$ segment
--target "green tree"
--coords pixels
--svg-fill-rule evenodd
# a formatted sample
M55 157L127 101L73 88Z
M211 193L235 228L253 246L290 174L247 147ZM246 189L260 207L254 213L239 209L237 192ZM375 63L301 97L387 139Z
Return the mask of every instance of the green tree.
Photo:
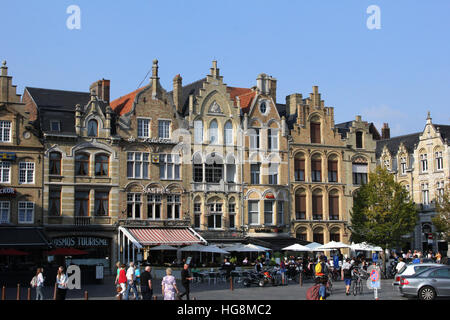
M361 242L365 242L382 247L383 249L395 247L402 243L402 236L412 232L417 222L417 211L413 202L409 199L409 195L405 188L395 181L393 175L383 168L377 167L375 172L369 174L369 182L361 187L357 192L354 201L350 228L352 232L351 240L357 243Z
M449 241L450 239L450 185L447 185L446 189L443 196L441 200L437 202L436 207L437 214L432 220L433 224L435 227L437 232L443 235L444 240Z

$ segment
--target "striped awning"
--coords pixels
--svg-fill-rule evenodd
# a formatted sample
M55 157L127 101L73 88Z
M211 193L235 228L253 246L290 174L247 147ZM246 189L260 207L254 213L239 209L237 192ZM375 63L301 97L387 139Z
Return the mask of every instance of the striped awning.
M190 228L126 228L127 230L132 236L135 239L143 246L152 245L188 245L198 243L207 243L203 238Z

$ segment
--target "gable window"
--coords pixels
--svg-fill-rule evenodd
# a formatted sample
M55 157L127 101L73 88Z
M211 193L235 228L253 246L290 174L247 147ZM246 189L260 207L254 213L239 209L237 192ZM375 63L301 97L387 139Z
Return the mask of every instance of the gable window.
M108 171L109 167L109 156L107 155L101 154L95 156L95 175L98 176L107 176L109 175Z
M93 137L94 137L98 135L98 122L96 120L92 119L93 120L89 120L88 125L88 136Z
M310 125L310 131L311 139L311 143L321 143L320 127L320 123L315 122L311 122Z
M147 206L148 212L147 210L148 219L156 220L160 220L161 218L161 195L157 194L148 194L147 197Z
M95 215L98 216L108 216L109 212L109 205L108 207L109 201L109 192L103 192L95 191Z
M149 138L150 136L150 119L137 119L138 129L138 138Z
M158 123L158 137L162 139L169 139L170 137L170 123L172 123L168 120L159 120Z
M0 142L11 142L11 121L6 121L2 120L1 122L0 120Z
M428 170L427 154L421 154L420 157L420 165L421 171L422 173L426 173Z
M436 161L436 170L443 170L443 160L442 151L438 152L435 153Z
M267 110L267 106L265 101L262 101L260 105L260 110L261 114L265 114Z
M274 129L270 128L269 130L268 128L268 150L278 150L278 129Z
M61 175L61 153L57 152L51 152L49 155L49 160L50 164L49 173L53 175Z
M20 162L19 165L19 183L22 184L33 184L34 182L34 172L35 166L34 162Z
M33 223L34 221L34 203L32 202L23 201L19 201L18 206L18 222L21 223Z
M11 163L7 161L1 161L0 164L0 182L3 183L10 183L10 169Z
M75 155L75 174L78 176L88 176L89 174L89 164L90 156L84 153L80 153Z
M181 203L180 196L178 195L167 195L167 211L168 219L175 220L176 220L180 219L181 207Z
M48 211L50 216L60 216L61 214L61 191L60 189L58 190L50 190L49 195L49 206Z
M209 132L210 144L218 144L219 137L218 136L218 124L216 120L214 120L210 123Z
M179 157L178 155L166 154L160 154L160 160L159 164L160 168L160 179L171 180L179 180L180 178L180 164Z
M403 175L407 174L406 173L407 168L406 157L401 157L401 162L400 167L402 176Z
M224 130L224 135L225 145L232 145L233 143L233 129L232 124L229 120L225 125Z
M357 131L356 134L356 148L363 148L363 132Z
M0 201L0 224L10 223L10 202L8 201Z
M194 123L194 142L198 144L204 143L203 142L203 124L202 120L195 120Z
M85 217L89 216L89 191L76 191L75 194L75 216L78 217Z
M249 130L250 142L250 149L259 149L260 147L260 129L258 128L253 128Z
M128 193L127 196L127 218L130 219L140 219L141 217L141 209L142 205L141 198L141 194L139 193Z
M127 177L129 178L144 179L148 179L149 175L148 173L149 167L149 159L150 153L134 152L127 152Z
M55 132L59 132L60 130L60 121L54 120L53 119L50 123L50 130Z

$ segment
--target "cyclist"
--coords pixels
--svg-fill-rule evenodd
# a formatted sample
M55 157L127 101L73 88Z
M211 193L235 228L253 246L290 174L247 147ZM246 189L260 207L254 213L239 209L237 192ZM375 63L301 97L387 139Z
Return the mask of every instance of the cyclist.
M350 295L350 291L352 275L352 272L355 267L349 262L352 261L348 258L347 258L344 263L342 267L341 275L341 279L344 280L346 288L346 294L347 296Z
M328 267L325 261L325 256L321 255L323 256L320 256L319 261L316 265L315 268L316 280L319 284L320 282L320 287L319 292L320 300L325 300L326 298L326 285L328 281Z

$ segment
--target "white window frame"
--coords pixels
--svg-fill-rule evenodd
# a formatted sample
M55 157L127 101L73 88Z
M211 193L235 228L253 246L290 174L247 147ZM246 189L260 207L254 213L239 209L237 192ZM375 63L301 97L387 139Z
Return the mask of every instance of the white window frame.
M171 125L172 121L168 119L158 119L158 137L161 139L170 139L171 137ZM167 128L165 125L163 127L163 124L167 124Z
M274 217L274 213L275 201L273 200L264 200L264 225L267 226L271 226L275 225ZM271 211L266 211L266 203L271 203ZM266 220L266 214L267 216L269 212L271 216L271 221L269 224Z
M181 204L181 195L179 194L168 194L167 197L167 217L169 220L180 220L182 219ZM175 208L178 207L178 210L179 216L177 219L175 216ZM171 212L169 212L169 210L168 205L172 205Z
M0 201L0 224L6 224L10 223L10 209L11 209L10 205L10 201ZM3 218L5 211L3 210L7 210L6 213L6 219L2 219L2 216Z
M219 143L219 125L218 121L214 119L210 122L208 130L209 136L209 143L212 145L218 145ZM212 128L212 124L214 123L218 126L216 128ZM214 142L213 140L214 137Z
M407 167L407 162L405 157L401 157L400 166L402 176L403 175L407 174L406 173Z
M0 120L0 142L6 143L11 142L12 122L10 121L4 120Z
M128 217L128 215L127 215L127 219L132 220L138 219L142 219L142 195L141 193L137 193L129 192L131 193L127 193L127 208L129 204L132 204L133 206L132 213L132 217ZM136 204L140 205L139 206L139 216L140 217L136 218ZM128 207L127 209L127 213L128 213Z
M259 211L260 201L250 200L248 202L248 220L249 218L248 224L251 225L259 225L260 223L260 218ZM250 211L250 203L256 203L257 205L257 211ZM249 221L251 220L250 218L252 215L252 213L256 213L257 218L257 222Z
M436 170L442 170L444 169L443 164L443 160L442 151L440 151L435 153L436 159Z
M61 130L61 124L59 120L51 120L50 123L50 129L51 131L60 132ZM53 125L56 124L57 124L57 128L58 126L57 130L54 130Z
M203 142L203 121L201 120L195 120L194 123L194 143L198 144L202 144Z
M23 224L33 224L34 222L34 215L35 207L34 202L24 201L19 201L18 204L18 223ZM24 215L25 220L21 220L21 210L25 210ZM27 219L30 212L31 209L31 219ZM23 207L21 209L21 206L25 206Z
M269 128L268 131L268 150L271 151L278 151L279 149L279 129L277 128Z
M35 163L33 162L19 162L19 184L34 184L35 178ZM32 178L30 182L30 179L30 170L32 174ZM21 178L24 177L24 179Z
M147 197L147 207L148 209L147 214L147 218L150 220L161 220L163 211L162 208L162 195L160 194L148 194ZM159 218L156 218L155 214L156 212L156 205L159 205L160 210L159 211ZM150 206L151 208L151 213L150 210Z
M127 178L138 179L149 179L150 173L150 153L146 152L132 151L127 151ZM132 163L132 176L129 175L129 172L128 167L129 163ZM137 164L139 166L140 174L138 177L136 174L136 168ZM147 167L147 175L148 176L144 177L144 169L146 165ZM139 155L139 159L137 161L136 159L136 155Z
M201 202L194 202L194 210L193 208L194 216L194 224L193 224L195 229L201 229L201 214L202 206ZM199 222L199 226L196 226L195 223L196 216L198 216Z
M223 216L223 204L221 203L209 203L207 204L208 208L208 218L207 225L209 230L219 230L224 229ZM215 226L211 227L209 225L209 217L213 215L213 225ZM216 224L216 216L220 216L220 226L219 228ZM214 209L212 210L209 208L213 207ZM220 210L217 209L220 207Z
M224 129L224 144L228 146L231 145L233 145L234 135L233 125L231 121L227 121L225 124ZM231 127L226 128L229 124Z
M11 162L7 161L0 161L0 183L11 183ZM5 179L5 176L7 176L7 179Z
M279 183L279 163L269 163L268 172L268 184L273 185L278 185ZM275 180L277 181L274 181Z
M159 157L160 175L160 179L163 180L181 180L181 175L180 156L177 154L160 154ZM170 155L170 162L166 162L169 157ZM171 175L171 177L169 177L169 172Z
M150 138L150 132L151 118L146 118L141 117L137 118L137 137L143 139Z
M427 173L428 171L428 167L427 154L421 154L420 157L420 165L421 173Z
M429 205L430 203L430 198L428 186L428 183L424 183L421 185L422 189L422 201L424 205Z
M235 228L236 230L236 203L232 202L233 203L228 203L228 208L229 224L229 228L234 230ZM234 223L234 227L230 227L230 223L233 218ZM233 206L233 210L231 211L230 209L232 208L229 206Z
M249 149L253 150L257 150L261 147L260 140L261 135L260 128L250 128L249 133Z

